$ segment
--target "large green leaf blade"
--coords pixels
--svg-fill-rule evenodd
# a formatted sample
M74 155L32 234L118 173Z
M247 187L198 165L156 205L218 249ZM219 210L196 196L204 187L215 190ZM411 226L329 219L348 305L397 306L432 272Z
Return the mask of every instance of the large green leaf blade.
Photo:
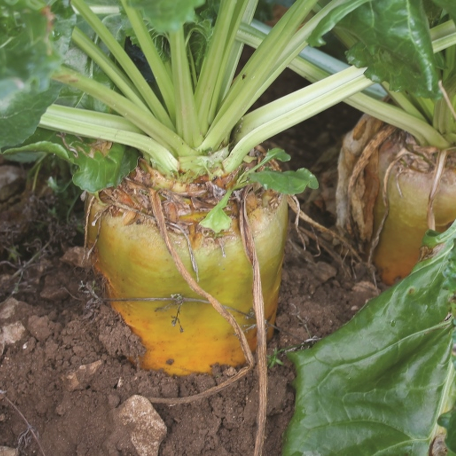
M190 22L194 19L195 9L203 4L205 0L175 0L171 1L167 0L156 0L152 1L142 0L130 0L129 5L135 8L141 8L145 17L155 29L160 32L165 32L176 31L182 25L187 22Z
M338 0L337 2L333 2L334 7L324 15L322 17L312 32L308 40L310 45L316 47L325 44L325 35L337 25L343 18L362 5L371 1L372 0Z
M37 159L45 154L52 154L79 168L73 174L73 182L83 190L93 193L97 192L105 188L119 185L121 181L137 164L139 153L134 149L120 144L86 139L84 140L73 135L66 135L38 128L36 133L20 146L5 150L4 154L23 162L32 161L34 155Z
M60 56L54 51L49 38L52 21L52 16L44 1L31 2L24 0L3 3L0 7L0 79L3 88L9 80L12 84L8 92L0 91L0 100L28 85L34 86L41 90L45 90L49 83L49 77L53 70L57 68L60 63Z
M123 178L137 165L138 153L134 150L125 146L115 143L109 149L109 151L102 151L96 147L92 147L91 153L83 153L75 160L80 169L73 175L73 181L78 187L91 193L97 192L107 187L114 187L120 184Z
M447 317L455 290L447 276L454 266L454 258L456 231L456 224L450 230L441 249L434 257L421 262L407 278L366 305L349 323L311 349L290 355L297 371L295 386L297 390L296 410L286 434L283 456L312 455L368 456L379 455L427 455L435 432L439 414L444 411L450 387L454 382L454 369L451 362L453 324Z
M3 2L0 8L0 148L20 144L35 131L41 117L47 107L55 101L59 94L61 85L51 81L52 74L61 64L63 54L67 52L75 19L75 15L67 0L53 2L18 0L14 2ZM52 9L46 3L51 3Z
M22 91L16 91L8 97L8 100L0 100L0 152L3 148L14 146L21 143L34 133L41 118L48 106L52 104L58 97L61 85L58 83L51 83L49 89L41 92L38 89L32 88Z
M361 6L348 15L339 22L338 26L346 30L357 38L359 42L349 50L347 55L348 61L358 67L368 67L365 75L375 82L388 82L391 90L397 91L406 90L417 96L437 98L441 96L438 85L439 76L437 68L437 62L433 52L427 17L421 1L409 0L375 0Z

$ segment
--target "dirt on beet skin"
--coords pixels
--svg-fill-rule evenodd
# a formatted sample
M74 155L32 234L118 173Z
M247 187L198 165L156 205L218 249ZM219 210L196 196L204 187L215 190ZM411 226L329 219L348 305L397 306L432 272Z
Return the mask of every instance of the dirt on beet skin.
M232 367L214 366L212 375L193 375L186 377L170 377L160 372L144 371L136 367L134 361L143 351L141 343L102 297L102 285L83 261L81 218L64 221L56 215L57 196L46 190L39 194L28 191L21 165L15 164L22 184L9 196L0 202L0 452L2 446L19 451L10 454L58 456L141 456L134 430L119 419L119 412L134 396L171 398L197 394L228 379L236 372ZM367 301L378 293L371 271L349 256L343 257L339 246L329 237L315 231L308 225L296 232L290 221L275 334L268 346L269 359L279 360L268 371L267 422L264 455L275 456L281 454L283 434L294 410L293 367L284 353L300 343L305 347L333 332L352 317ZM159 456L242 456L253 454L258 402L258 384L255 371L211 397L183 405L152 404L167 429L158 451ZM273 139L271 144L283 147L293 156L292 167L307 166L316 170L322 189L314 194L307 193L300 198L303 206L328 227L334 225L332 191L335 184L335 164L342 134L354 125L359 114L341 105ZM293 90L302 80L287 72L273 90ZM12 164L0 160L0 168Z

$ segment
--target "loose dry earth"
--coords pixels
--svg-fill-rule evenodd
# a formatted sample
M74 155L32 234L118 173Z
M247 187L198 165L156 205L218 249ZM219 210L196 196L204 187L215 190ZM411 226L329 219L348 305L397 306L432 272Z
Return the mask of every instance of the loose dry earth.
M182 378L171 378L159 372L142 371L129 361L142 351L139 342L108 305L96 297L103 295L91 271L81 265L77 247L84 242L76 219L64 224L55 214L56 197L48 193L37 195L24 190L26 184L19 179L20 185L0 202L0 330L4 334L0 347L0 456L2 445L18 450L19 455L76 456L101 456L155 454L139 451L142 436L125 414L133 396L170 398L194 394L208 389L233 375L233 369L215 366L213 376L199 375ZM271 355L277 350L289 350L307 340L326 336L348 321L361 306L377 292L371 273L361 264L340 256L330 239L306 226L300 237L292 227L287 245L276 332L267 350ZM158 455L163 456L245 456L253 453L258 398L256 373L252 372L219 394L187 405L153 405L167 428ZM292 167L306 166L315 168L324 190L312 196L313 203L307 206L314 216L330 227L334 222L329 213L333 207L330 190L335 186L334 153L340 145L341 136L354 125L359 114L344 106L339 106L273 139L293 156ZM283 433L293 413L294 401L294 369L281 351L277 357L282 362L269 369L268 415L264 455L280 455ZM303 82L288 72L274 90L293 90ZM329 158L322 163L316 160L324 154ZM315 234L318 241L307 237Z

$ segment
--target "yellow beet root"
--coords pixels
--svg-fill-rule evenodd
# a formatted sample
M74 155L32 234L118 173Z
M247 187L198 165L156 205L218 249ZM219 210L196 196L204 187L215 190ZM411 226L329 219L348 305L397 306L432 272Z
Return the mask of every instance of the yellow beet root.
M169 374L184 375L196 372L210 373L213 364L237 366L246 362L240 343L231 326L213 308L210 303L190 301L203 299L191 290L178 271L154 223L141 216L131 223L131 215L106 211L97 219L103 208L98 202L92 205L88 220L88 245L94 245L95 268L105 277L108 297L116 299L133 298L161 298L162 300L112 302L113 307L122 315L124 320L141 339L147 351L139 363L143 369L162 369ZM246 257L235 219L229 232L219 237L197 235L188 237L192 245L192 253L198 269L199 286L212 295L234 315L240 325L246 332L246 336L252 350L256 345L256 323L253 317L252 268ZM287 204L285 198L277 196L273 205L260 203L248 214L259 259L265 305L265 316L271 324L275 321L287 224ZM182 233L176 231L169 233L173 244L188 270L197 278L192 268L188 241ZM267 335L272 336L273 331L270 327Z
M412 136L365 114L352 131L345 137L338 164L339 178L337 193L337 207L338 225L354 238L360 251L365 253L366 258L372 259L379 272L383 282L390 285L408 275L420 257L420 249L423 237L429 228L442 232L456 219L456 161L450 153L443 168L436 165L441 152L433 147L420 147ZM441 169L441 173L436 173L436 169Z
M398 162L392 169L388 182L387 190L389 211L380 235L379 242L373 256L374 263L377 267L384 282L390 284L408 275L419 259L421 243L424 235L428 228L428 206L435 169L421 166L416 163L406 167L406 160ZM456 169L448 168L444 173L440 181L433 205L433 211L435 218L435 231L443 232L456 218ZM378 196L374 209L375 231L377 231L385 211L381 192ZM391 159L387 150L380 150L379 159L379 177L382 182Z

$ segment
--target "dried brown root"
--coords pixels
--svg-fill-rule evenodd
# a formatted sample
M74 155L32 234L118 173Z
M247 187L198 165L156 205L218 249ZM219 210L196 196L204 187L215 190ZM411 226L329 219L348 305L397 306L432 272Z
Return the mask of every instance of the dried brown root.
M336 202L337 224L340 228L351 235L353 235L352 228L352 211L350 202L351 198L349 191L350 180L357 163L364 150L373 137L377 134L384 124L380 121L367 115L363 115L353 129L344 138L338 161L338 179L336 191ZM366 188L360 188L359 191L364 192Z
M256 436L254 456L261 456L264 443L264 437L266 424L267 402L267 336L264 311L264 302L261 282L260 267L256 251L252 232L249 223L247 215L246 198L249 190L247 187L243 193L241 204L242 209L240 212L240 229L245 251L253 269L253 304L257 325L257 366L259 389L259 404L257 416L257 432Z
M299 203L296 197L288 196L288 202L289 206L296 215L295 224L296 229L298 230L299 220L301 220L306 223L319 232L327 234L346 248L349 253L356 261L361 262L362 260L357 252L346 239L336 232L320 224L303 212L300 208ZM305 233L305 234L313 239L334 259L339 263L343 263L341 257L337 255L331 245L320 239L311 231L301 228Z
M433 180L428 202L427 214L428 228L435 231L436 226L435 221L435 217L433 209L433 205L435 197L437 193L439 186L441 180L445 169L445 165L448 154L448 150L441 150L438 154L437 161L434 173Z

